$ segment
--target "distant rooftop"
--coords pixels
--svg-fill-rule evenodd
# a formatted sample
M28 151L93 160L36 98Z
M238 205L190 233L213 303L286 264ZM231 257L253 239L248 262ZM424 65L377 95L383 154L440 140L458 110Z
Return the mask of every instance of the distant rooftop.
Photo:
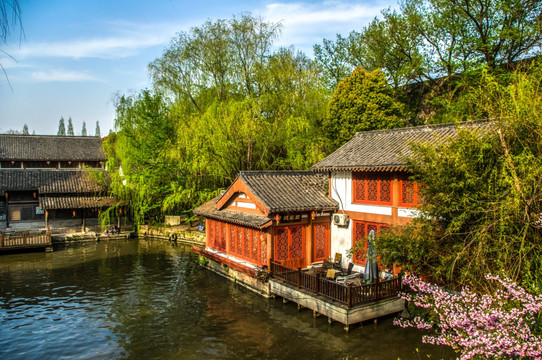
M14 135L0 134L0 160L29 161L106 161L107 159L103 150L100 137L66 136L30 135Z
M467 128L489 129L493 122L489 120L474 121L450 124L429 125L394 129L359 132L349 141L327 157L313 166L312 170L317 172L330 171L356 171L365 170L382 171L407 170L406 158L412 154L411 145L415 143L441 143L458 135L458 129Z

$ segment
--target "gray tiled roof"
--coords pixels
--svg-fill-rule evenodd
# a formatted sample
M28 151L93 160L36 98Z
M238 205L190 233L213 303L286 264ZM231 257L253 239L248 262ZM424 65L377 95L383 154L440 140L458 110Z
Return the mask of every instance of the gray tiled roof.
M2 194L7 191L33 191L37 190L40 194L65 193L93 193L103 190L90 176L88 170L44 170L34 169L30 170L26 169L4 169L0 171L0 191ZM103 172L103 170L96 169L91 171Z
M225 209L223 210L216 210L216 204L221 197L222 196L218 196L213 199L203 204L194 210L194 214L213 219L250 227L260 228L272 220L266 216Z
M319 174L308 171L241 171L239 177L264 206L272 213L294 212L307 211L333 211L338 209L338 203L327 195L328 184L328 177L324 174Z
M115 199L108 197L77 196L62 196L56 197L44 196L39 198L39 205L40 209L46 210L51 209L74 209L97 208L114 205L116 203Z
M359 132L348 142L324 159L312 167L312 171L345 171L368 170L406 170L407 166L405 158L412 154L411 149L411 143L418 142L440 143L451 137L455 137L459 128L470 127L476 127L482 129L490 129L492 121L484 121L476 121L453 124L432 125L386 130Z
M44 161L107 161L102 146L101 138L97 137L65 136L20 135L10 135L2 134L0 137L0 160Z

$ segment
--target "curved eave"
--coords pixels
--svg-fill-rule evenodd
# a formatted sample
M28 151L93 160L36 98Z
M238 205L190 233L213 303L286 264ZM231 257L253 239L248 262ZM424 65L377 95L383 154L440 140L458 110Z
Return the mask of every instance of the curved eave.
M404 165L384 165L382 166L329 166L313 167L312 171L316 172L343 171L379 171L384 172L403 171L407 171L409 170L408 166Z
M270 209L271 214L272 213L286 213L299 212L320 211L334 211L338 210L339 206L338 205L334 206L306 207L292 207L276 208Z
M272 220L267 217L260 215L256 215L237 212L232 210L210 211L212 212L202 211L198 211L197 209L193 211L197 215L207 218L221 221L237 225L245 226L258 229L263 229L268 227L272 224Z

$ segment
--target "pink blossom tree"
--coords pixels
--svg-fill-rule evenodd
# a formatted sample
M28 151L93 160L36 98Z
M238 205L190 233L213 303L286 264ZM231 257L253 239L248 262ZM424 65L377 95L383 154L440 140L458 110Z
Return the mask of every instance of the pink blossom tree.
M536 317L542 310L542 295L533 295L526 292L523 288L507 278L487 275L486 279L494 281L500 285L492 295L480 295L467 288L458 293L449 291L436 285L425 282L412 274L403 279L403 283L413 291L401 293L401 297L417 306L428 310L429 316L410 319L396 319L394 323L402 327L415 327L421 329L434 329L434 335L424 335L423 342L431 344L451 346L459 355L459 360L474 359L516 359L521 358L542 359L542 338L532 332L536 322Z

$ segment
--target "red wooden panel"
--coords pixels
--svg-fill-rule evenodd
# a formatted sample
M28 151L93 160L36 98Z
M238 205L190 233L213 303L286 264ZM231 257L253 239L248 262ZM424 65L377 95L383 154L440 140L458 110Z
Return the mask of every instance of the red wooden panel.
M277 228L275 235L275 245L276 243L275 256L276 260L280 261L287 260L289 257L288 246L289 248L288 239L288 228Z
M329 257L329 224L315 224L314 227L314 261L320 261L324 259Z
M304 249L303 228L301 227L292 227L291 230L291 251L290 258L293 259L299 259L304 258Z

